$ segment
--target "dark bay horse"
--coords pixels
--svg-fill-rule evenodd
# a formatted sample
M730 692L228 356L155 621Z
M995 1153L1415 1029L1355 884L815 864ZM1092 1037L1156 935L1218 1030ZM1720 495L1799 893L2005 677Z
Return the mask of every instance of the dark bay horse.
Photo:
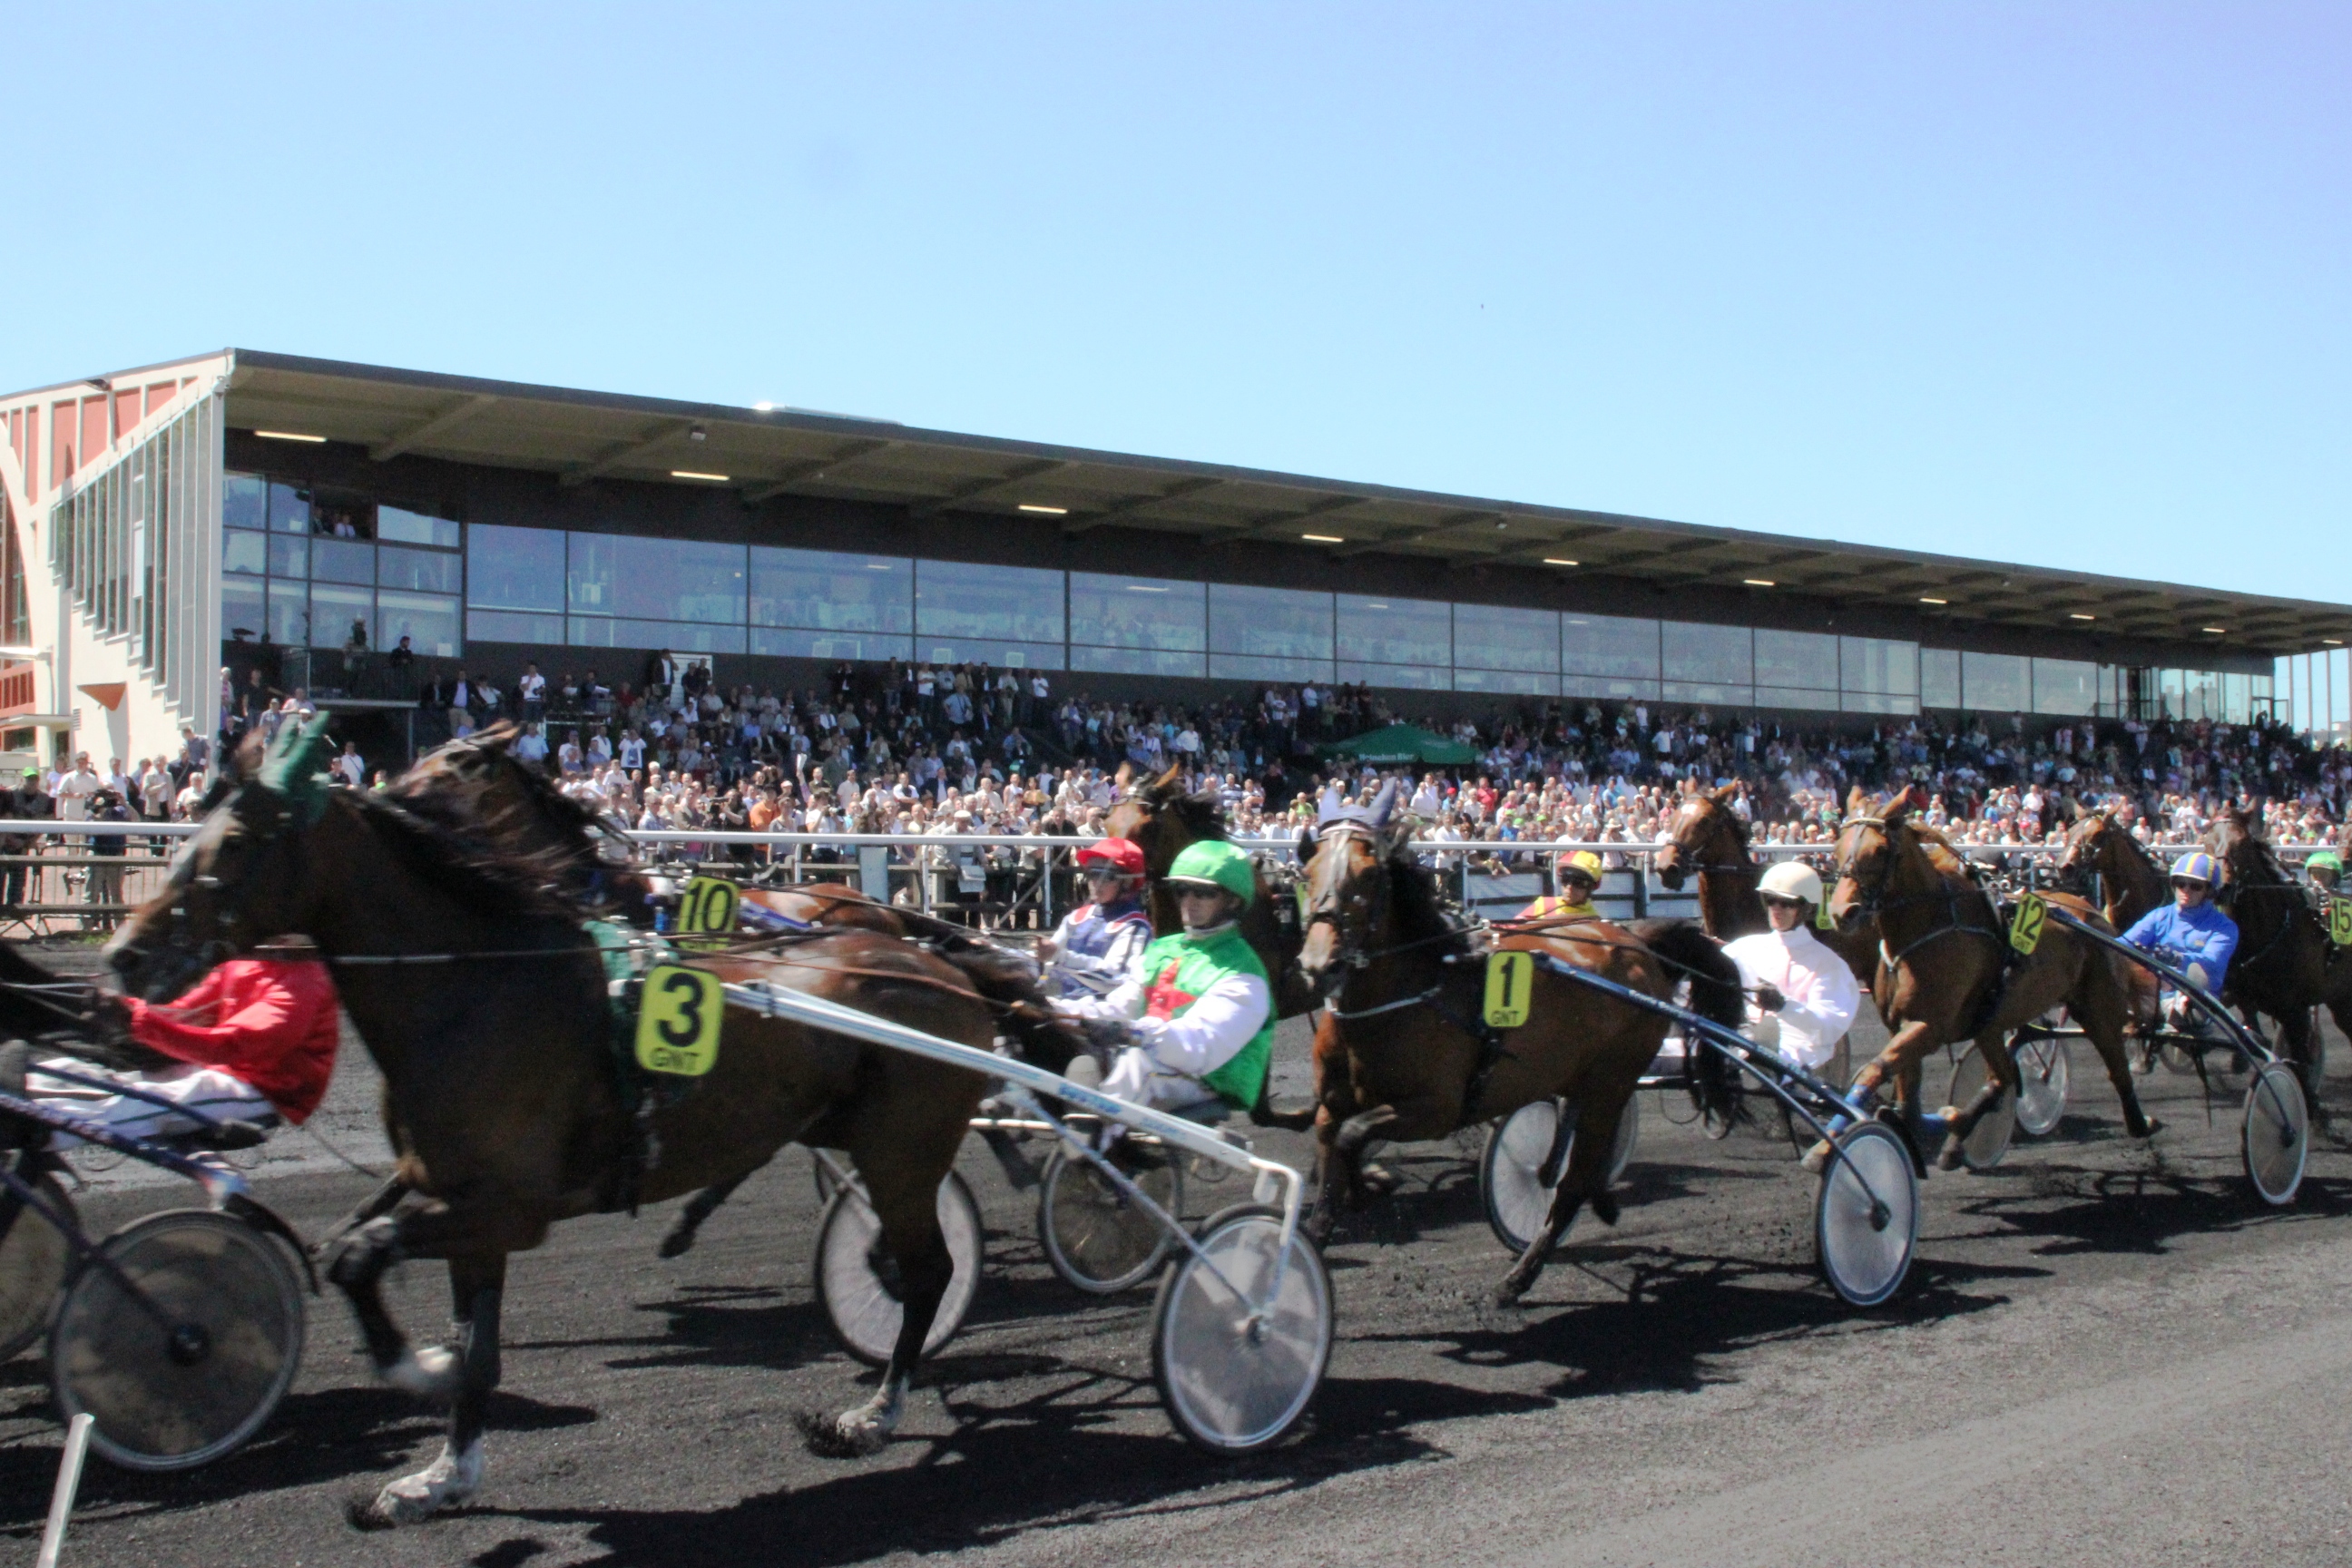
M426 1201L355 1229L330 1269L354 1306L374 1367L399 1386L454 1399L446 1447L432 1466L391 1483L352 1517L369 1526L412 1521L464 1500L480 1486L487 1398L499 1381L498 1320L508 1256L537 1246L557 1220L667 1198L740 1176L792 1140L843 1150L856 1163L903 1279L905 1324L876 1397L811 1433L836 1450L869 1451L887 1440L953 1265L936 1220L936 1196L988 1081L983 1077L729 1006L716 1064L689 1093L650 1112L650 1139L635 1136L629 1090L607 1047L614 1029L596 946L538 866L488 860L391 799L323 787L323 721L285 737L267 765L210 814L165 889L110 944L109 956L131 989L168 996L210 964L286 931L309 934L335 972L341 1000L386 1081L387 1118L404 1184ZM991 1010L960 971L912 944L856 931L814 935L784 952L697 961L723 979L797 988L986 1050L996 1031ZM455 1351L413 1352L381 1301L382 1274L400 1258L446 1259L458 1330Z
M1893 1034L1885 1050L1856 1075L1856 1087L1876 1090L1888 1078L1915 1071L1928 1052L1972 1037L1985 1056L1989 1080L1969 1105L1948 1110L1948 1133L1937 1161L1945 1170L1958 1167L1967 1135L2020 1079L2008 1042L2012 1031L2063 1004L2099 1053L2120 1099L2129 1135L2145 1139L2159 1129L2139 1106L2123 1040L2132 1016L2127 962L2052 922L2030 957L2016 958L1991 900L1943 836L1909 821L1919 796L1908 789L1874 813L1857 785L1837 840L1837 883L1830 896L1832 917L1848 928L1876 917L1892 976L1887 1018ZM2107 930L2100 911L2079 898L2053 892L2042 896L2078 918ZM1809 1162L1827 1157L1826 1146L1817 1145Z
M1667 1032L1667 1020L1536 966L1527 1023L1502 1035L1483 1026L1484 954L1469 931L1448 918L1431 874L1406 852L1411 823L1390 823L1392 789L1365 816L1326 822L1306 868L1307 931L1300 968L1328 1002L1316 1052L1320 1186L1309 1226L1318 1243L1328 1238L1340 1197L1359 1207L1366 1197L1359 1162L1369 1138L1404 1142L1437 1140L1538 1100L1566 1098L1578 1113L1567 1166L1543 1227L1496 1290L1498 1302L1515 1301L1530 1288L1581 1205L1612 1225L1618 1210L1607 1189L1609 1158L1625 1106ZM1538 952L1666 999L1685 973L1695 974L1694 1007L1736 1028L1743 1013L1738 970L1693 923L1645 921L1631 930L1598 920L1502 936L1501 949Z
M2351 964L2331 961L2331 943L2301 884L2284 868L2261 833L2259 811L2231 805L2215 819L2202 841L2220 865L2221 880L2211 896L2239 926L2240 941L2225 977L2224 1000L2277 1021L2286 1051L2315 1105L2319 1099L2315 1009L2326 1002L2340 1027L2352 1034Z

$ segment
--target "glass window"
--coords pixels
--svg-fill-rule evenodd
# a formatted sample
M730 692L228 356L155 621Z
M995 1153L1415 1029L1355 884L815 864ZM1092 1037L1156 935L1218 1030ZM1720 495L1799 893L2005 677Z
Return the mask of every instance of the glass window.
M372 544L339 539L320 538L311 542L311 574L314 579L353 584L373 584L375 573L375 547Z
M1286 682L1327 681L1332 679L1333 664L1327 659L1240 654L1213 653L1210 657L1210 675L1222 679Z
M923 561L916 565L916 622L919 655L931 659L940 657L929 650L932 638L953 638L977 644L1000 640L1026 643L1062 642L1066 629L1063 574L1058 570ZM986 655L958 655L958 661ZM1052 668L1060 668L1060 656L1056 655Z
M1421 667L1437 675L1435 684L1423 689L1444 689L1444 672L1453 661L1453 607L1444 602L1342 594L1336 596L1337 653L1339 660ZM1407 683L1419 688L1421 681Z
M1570 673L1590 676L1612 676L1654 682L1660 672L1660 623L1651 619L1586 616L1571 613L1561 616L1562 668ZM1602 692L1580 690L1578 695L1606 695ZM1643 690L1643 696L1654 696L1654 691Z
M1754 668L1753 636L1749 628L1706 624L1663 622L1664 674L1669 681L1743 686L1752 683Z
M309 587L307 583L272 581L268 586L268 634L271 641L289 647L307 647L310 640Z
M912 660L913 641L909 636L754 626L750 632L749 651L758 655L839 660L881 661L895 658L903 661Z
M1206 584L1174 580L1074 573L1069 575L1069 641L1096 647L1198 654L1206 649ZM1188 670L1128 669L1125 665L1075 664L1077 668L1135 673L1201 673L1205 661L1191 660L1196 668Z
M1661 698L1657 680L1570 674L1561 679L1562 694L1570 697L1623 700L1654 701Z
M402 637L410 637L412 652L440 658L456 658L461 650L459 605L456 596L385 589L380 593L378 623L383 647L394 647Z
M1919 690L1919 650L1916 645L1906 640L1851 637L1840 637L1842 684L1846 691L1915 696Z
M1919 700L1915 697L1898 694L1846 692L1843 694L1840 705L1847 713L1899 714L1916 714L1919 710Z
M1454 606L1453 662L1456 669L1508 670L1557 675L1559 668L1559 616L1557 612L1460 603ZM1457 679L1456 689L1528 689L1520 686L1464 685Z
M751 548L750 618L755 627L799 627L857 633L906 634L913 629L913 562L903 558L756 546ZM857 658L866 656L843 654L829 657Z
M350 640L355 621L365 632L368 647L376 647L373 616L373 589L314 583L310 593L310 643L316 647L343 647Z
M1148 648L1093 647L1074 643L1069 649L1070 668L1080 672L1201 677L1207 675L1207 657L1204 653Z
M1444 666L1410 666L1353 662L1342 659L1336 666L1336 678L1340 682L1409 690L1443 690L1449 689L1451 672Z
M564 608L566 535L559 531L475 524L467 533L467 598L469 605L487 608L560 612Z
M573 646L656 650L740 654L745 652L746 639L744 626L619 617L571 616L567 640Z
M1920 699L1923 706L1956 710L1961 707L1961 655L1956 650L1923 647L1920 651Z
M1064 643L1033 643L967 638L946 639L919 634L913 639L918 658L935 663L984 663L1000 668L1060 669L1064 665L1066 650Z
M1835 711L1840 706L1838 693L1805 688L1771 687L1759 685L1753 689L1753 704L1759 708ZM1762 634L1759 629L1759 644Z
M562 616L499 611L469 610L465 620L468 637L475 640L501 641L540 646L560 645L565 641L565 624Z
M1753 688L1747 685L1672 680L1662 682L1662 697L1668 701L1721 706L1744 707L1753 704Z
M2022 712L2031 710L2030 661L2025 656L1990 654L1969 651L1962 655L1962 692L1964 707L1980 712Z
M1502 671L1457 668L1453 672L1453 684L1455 690L1506 694L1557 696L1559 691L1559 679L1557 675L1529 671Z
M568 574L569 606L574 614L619 616L652 621L690 622L741 628L747 616L747 551L740 544L576 532L571 533Z
M270 576L293 579L306 578L309 574L310 540L306 537L278 535L268 539L268 564Z
M2096 708L2098 667L2095 663L2037 658L2032 661L2033 712L2043 715L2077 717L2093 715Z
M259 530L267 527L268 484L260 476L226 472L223 477L223 522L226 527Z
M381 504L377 510L376 537L383 541L454 550L459 543L459 526L457 522Z
M247 641L257 638L268 624L264 584L258 579L226 577L223 580L222 623L224 640L236 638L241 631Z
M2120 670L2113 665L2101 665L2099 668L2098 712L2101 716L2115 717L2121 714L2119 685Z
M2245 723L2251 721L2251 677L2244 674L2229 673L2222 676L2222 719L2229 723Z
M1211 650L1218 653L1253 655L1317 662L1313 679L1329 679L1333 644L1332 595L1328 593L1213 584L1209 590ZM1237 679L1307 679L1303 677L1245 675Z
M461 558L451 552L384 546L377 550L378 582L384 587L438 593L456 593L461 588Z
M273 531L309 533L312 528L309 492L283 483L273 482L268 485L269 526Z
M1759 628L1754 633L1754 679L1759 685L1835 691L1839 685L1840 641L1834 635Z
M266 571L268 555L267 546L270 542L266 535L229 531L224 534L223 567L224 572L260 574Z

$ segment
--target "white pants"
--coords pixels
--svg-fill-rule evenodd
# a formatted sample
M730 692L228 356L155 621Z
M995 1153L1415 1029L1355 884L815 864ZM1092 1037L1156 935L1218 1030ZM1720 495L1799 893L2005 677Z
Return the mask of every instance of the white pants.
M1147 1050L1137 1046L1122 1049L1102 1083L1103 1093L1153 1108L1193 1105L1217 1097L1217 1092L1200 1079L1160 1068Z
M277 1118L276 1107L248 1083L221 1069L190 1065L149 1075L109 1070L76 1060L58 1058L53 1064L90 1079L103 1079L130 1085L217 1121L264 1121ZM45 1075L37 1064L27 1076L27 1095L132 1138L167 1137L199 1130L203 1122L138 1097L104 1091ZM52 1147L72 1147L82 1141L60 1134Z

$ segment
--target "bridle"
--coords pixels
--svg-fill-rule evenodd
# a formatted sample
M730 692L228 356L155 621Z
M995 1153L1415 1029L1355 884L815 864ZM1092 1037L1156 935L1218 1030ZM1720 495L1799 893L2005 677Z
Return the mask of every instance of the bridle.
M1318 857L1324 846L1343 838L1360 838L1374 853L1375 871L1373 891L1350 893L1342 900L1335 895L1329 907L1309 908L1302 921L1301 934L1306 936L1319 923L1331 926L1339 950L1332 967L1344 972L1366 969L1372 958L1382 954L1367 947L1371 932L1380 929L1386 914L1390 890L1384 862L1378 853L1380 836L1370 825L1351 819L1339 819L1316 830ZM1363 912L1360 938L1350 933L1342 910L1343 904Z
M217 876L192 870L170 906L166 946L192 954L208 969L258 945L259 941L238 934L247 921L245 909L267 856L262 851L277 847L296 858L296 876L299 878L303 850L300 835L289 836L286 831L294 816L294 804L279 793L247 783L230 795L215 810L225 812L250 844L233 882L225 886ZM200 942L193 936L186 892L192 889L205 893L210 910L213 933ZM268 817L258 825L248 821L242 811L250 792L269 806Z

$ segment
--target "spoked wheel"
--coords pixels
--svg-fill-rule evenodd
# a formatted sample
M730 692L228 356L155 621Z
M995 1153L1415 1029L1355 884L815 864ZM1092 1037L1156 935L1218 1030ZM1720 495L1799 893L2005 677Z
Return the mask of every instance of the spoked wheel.
M1480 1191L1490 1228L1505 1248L1516 1256L1523 1253L1548 1219L1558 1182L1546 1186L1539 1182L1540 1169L1550 1152L1563 1110L1573 1116L1574 1109L1546 1099L1527 1103L1490 1127L1480 1163ZM1638 1100L1630 1098L1620 1121L1607 1179L1612 1185L1622 1174L1638 1142ZM1560 1159L1563 1175L1573 1151L1573 1131Z
M1917 1194L1911 1155L1895 1131L1873 1121L1848 1127L1836 1140L1847 1159L1832 1160L1824 1170L1816 1205L1816 1237L1819 1258L1826 1281L1844 1300L1857 1307L1873 1307L1886 1301L1900 1289L1914 1258L1918 1226Z
M1155 1276L1178 1241L1176 1235L1146 1207L1134 1202L1091 1163L1057 1149L1042 1177L1037 1220L1040 1241L1056 1275L1088 1294L1108 1295L1130 1289ZM1126 1138L1114 1155L1131 1182L1169 1216L1181 1219L1184 1184L1181 1161L1164 1148Z
M872 1366L887 1363L904 1321L901 1280L898 1266L884 1242L879 1219L864 1193L856 1186L839 1186L830 1199L819 1227L814 1287L837 1340L849 1353ZM926 1338L922 1352L928 1356L958 1331L973 1297L981 1272L983 1234L976 1203L961 1175L951 1171L938 1188L938 1219L953 1263L953 1273Z
M1154 1312L1153 1354L1155 1379L1170 1418L1187 1439L1205 1451L1228 1456L1249 1453L1278 1442L1306 1413L1326 1369L1334 1338L1331 1283L1320 1257L1303 1237L1293 1236L1286 1255L1281 1248L1283 1216L1272 1207L1251 1205L1226 1209L1205 1222L1198 1234L1199 1253L1187 1249L1162 1280ZM1273 1284L1278 1259L1283 1268L1278 1289Z
M43 1216L13 1201L13 1194L0 1193L0 1204L16 1210L5 1237L0 1237L0 1363L15 1358L41 1337L71 1266L74 1254L65 1237ZM75 1211L68 1195L53 1176L43 1176L32 1185L52 1212L72 1223Z
M1981 1116L1962 1146L1962 1159L1971 1172L1983 1172L1994 1168L2007 1152L2019 1122L2019 1097L2014 1089L2004 1089L1993 1108ZM1954 1068L1946 1102L1958 1109L1969 1105L1990 1080L1990 1068L1981 1050L1973 1044L1960 1058Z
M2253 1076L2246 1096L2242 1142L2245 1169L2259 1195L2268 1204L2280 1207L2294 1202L2303 1179L2309 1151L2308 1109L2296 1072L2282 1060L2264 1064Z
M2012 1055L2021 1073L2021 1088L2016 1099L2017 1130L2034 1137L2043 1136L2054 1130L2063 1118L2067 1104L2070 1087L2070 1071L2064 1040L2053 1037L2029 1038L2012 1043Z
M278 1245L252 1226L224 1214L190 1210L154 1214L121 1228L100 1246L154 1312L124 1289L113 1272L85 1263L59 1300L50 1335L51 1380L61 1415L93 1415L92 1447L108 1460L133 1470L163 1471L194 1468L232 1452L269 1419L296 1375L304 1339L301 1285Z

